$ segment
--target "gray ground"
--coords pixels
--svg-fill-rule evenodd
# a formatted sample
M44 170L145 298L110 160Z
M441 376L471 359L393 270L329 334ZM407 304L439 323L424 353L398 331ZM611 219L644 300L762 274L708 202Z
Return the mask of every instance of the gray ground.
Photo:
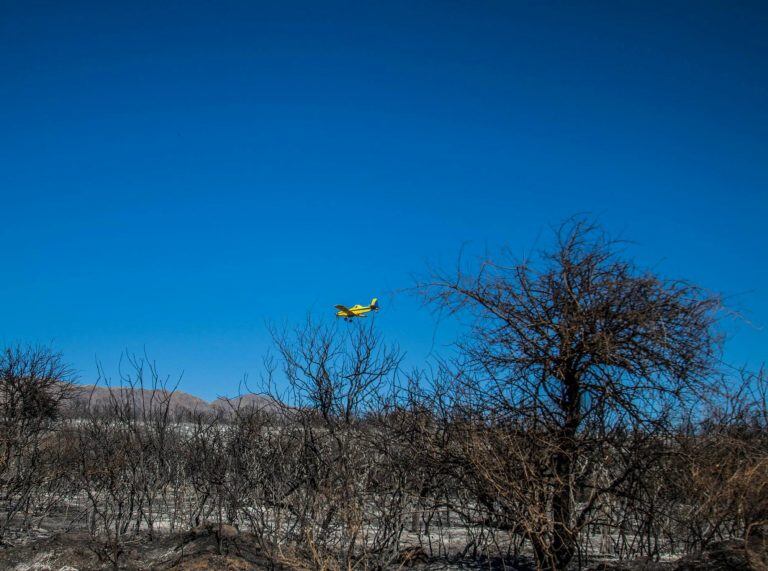
M269 569L280 570L308 568L294 565L289 561L272 561L261 552L253 537L225 525L221 531L217 526L207 525L183 534L167 535L149 541L147 537L126 544L120 558L119 569L134 570L246 570ZM94 542L89 534L77 531L67 531L50 534L42 531L23 540L19 539L0 548L0 570L17 571L77 571L114 569L113 565L105 555L102 546ZM715 544L706 552L699 555L666 562L637 561L622 563L605 561L585 563L582 568L597 571L728 571L768 571L768 550L765 540L757 544L745 546L742 542L734 541ZM450 570L527 571L533 568L529 562L521 561L516 563L497 560L461 561L430 560L416 548L404 551L392 569L410 568L427 571Z

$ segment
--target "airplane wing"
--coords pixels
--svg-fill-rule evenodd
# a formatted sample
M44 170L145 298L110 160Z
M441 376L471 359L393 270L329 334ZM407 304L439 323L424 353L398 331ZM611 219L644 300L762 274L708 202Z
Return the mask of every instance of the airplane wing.
M335 305L334 307L341 312L342 312L349 316L354 316L354 313L353 313L346 307L342 305Z

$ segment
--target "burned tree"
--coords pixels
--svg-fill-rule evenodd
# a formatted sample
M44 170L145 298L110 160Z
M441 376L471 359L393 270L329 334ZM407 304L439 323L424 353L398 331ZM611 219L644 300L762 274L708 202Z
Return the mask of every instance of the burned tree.
M55 448L47 444L46 439L51 433L59 416L62 403L70 394L72 373L62 360L60 355L44 347L25 347L17 346L4 349L0 355L0 518L0 542L14 518L29 513L35 498L35 493L48 489L57 473L52 463L55 458Z
M605 238L595 226L577 220L566 224L556 233L556 245L532 263L510 261L508 253L504 262L485 261L473 273L437 274L419 286L427 301L442 309L472 317L470 331L459 344L461 357L457 360L458 402L467 412L471 427L482 427L482 435L469 429L466 450L477 481L494 497L531 543L540 568L564 569L577 553L579 533L592 522L604 499L624 485L647 461L631 454L632 450L650 450L649 442L660 442L659 430L671 422L677 407L708 383L718 348L718 339L713 329L720 300L687 282L667 280L639 269L631 262L620 258L616 243Z
M391 389L401 358L399 348L383 342L372 325L351 324L340 329L308 321L305 326L286 333L273 332L288 388L280 400L282 421L294 427L285 433L296 443L292 445L301 467L293 492L287 497L293 504L296 521L292 527L300 546L298 554L318 568L363 566L387 557L398 536L393 532L384 540L375 532L390 525L370 513L375 500L366 488L381 466L372 443L365 418L378 411L382 399Z

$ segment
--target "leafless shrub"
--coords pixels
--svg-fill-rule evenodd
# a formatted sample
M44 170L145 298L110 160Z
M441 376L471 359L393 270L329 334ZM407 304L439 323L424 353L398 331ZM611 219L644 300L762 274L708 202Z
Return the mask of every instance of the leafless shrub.
M59 355L44 347L25 347L17 346L4 349L0 354L0 518L0 543L11 526L23 529L28 523L28 519L36 510L46 512L50 505L49 499L56 496L50 493L48 498L39 493L45 490L52 492L59 482L56 466L56 450L48 441L57 421L62 403L70 394L72 374Z
M766 537L768 529L768 426L766 422L766 376L762 370L754 374L743 372L740 383L729 383L696 428L685 435L681 442L683 485L685 489L676 490L678 497L684 498L681 519L685 524L680 533L688 543L688 549L699 551L709 546L712 542L737 537Z
M95 540L99 557L110 562L117 569L126 542L145 530L151 540L155 532L157 518L165 514L170 498L178 495L178 465L181 437L175 429L170 409L174 388L169 386L168 379L161 378L153 364L130 356L128 362L129 370L121 375L119 387L109 387L108 399L98 407L88 407L84 416L70 431L76 443L71 456L76 484L88 501L89 529Z
M370 426L365 423L366 416L376 411L382 397L391 385L400 360L398 348L384 345L371 326L352 324L342 330L308 321L305 326L290 332L275 332L274 336L289 387L282 399L282 414L287 423L298 428L289 432L302 469L290 496L295 519L292 530L297 536L298 554L318 567L327 568L356 566L384 554L391 555L390 544L398 535L392 531L392 524L381 526L383 516L389 512L385 507L371 514L377 503L367 488L377 467L375 450L371 448Z

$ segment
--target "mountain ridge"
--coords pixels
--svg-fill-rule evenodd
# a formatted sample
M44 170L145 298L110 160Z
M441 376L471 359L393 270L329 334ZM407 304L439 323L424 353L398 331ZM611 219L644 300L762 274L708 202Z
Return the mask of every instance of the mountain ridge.
M208 401L184 391L159 388L148 388L125 386L112 386L93 384L73 384L72 389L72 396L66 407L69 411L83 411L89 408L100 409L106 409L116 399L120 400L132 398L138 408L150 406L154 403L161 402L166 398L170 398L169 409L172 415L187 414L198 414L227 415L239 407L250 407L274 410L277 404L269 397L255 393L247 393L231 397L218 397L212 401Z

